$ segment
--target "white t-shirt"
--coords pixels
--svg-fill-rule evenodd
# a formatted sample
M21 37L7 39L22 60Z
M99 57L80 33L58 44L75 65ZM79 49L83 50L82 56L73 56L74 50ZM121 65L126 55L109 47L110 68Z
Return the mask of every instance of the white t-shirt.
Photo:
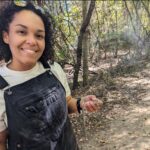
M38 62L31 70L23 71L15 71L8 68L7 68L6 64L1 66L0 69L0 75L8 82L9 86L10 87L24 82L41 74L45 72L46 70L40 62ZM52 64L51 66L51 70L56 77L57 77L64 87L66 91L66 97L70 96L71 93L70 90L67 80L66 75L61 67L58 63L54 62L53 66ZM5 107L4 92L4 90L0 90L0 132L6 129L7 127L7 119Z

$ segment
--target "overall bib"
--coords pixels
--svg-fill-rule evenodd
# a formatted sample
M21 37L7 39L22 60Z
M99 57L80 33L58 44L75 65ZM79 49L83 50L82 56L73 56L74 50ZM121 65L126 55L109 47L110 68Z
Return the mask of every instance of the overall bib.
M78 150L78 148L68 116L65 91L63 87L56 77L52 73L51 71L47 71L40 75L25 82L12 87L8 88L4 90L4 96L6 108L6 112L8 120L8 150ZM8 85L7 83L1 76L0 81L1 85L1 89Z

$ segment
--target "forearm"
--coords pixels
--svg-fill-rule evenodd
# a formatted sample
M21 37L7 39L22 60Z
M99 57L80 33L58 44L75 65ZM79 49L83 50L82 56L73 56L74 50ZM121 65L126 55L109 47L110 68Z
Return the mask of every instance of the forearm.
M7 136L7 130L3 130L5 131L0 132L0 150L6 150L6 146Z
M6 143L0 143L0 150L6 150Z
M69 113L69 114L78 112L77 107L77 99L74 98L70 96L67 97L68 113Z

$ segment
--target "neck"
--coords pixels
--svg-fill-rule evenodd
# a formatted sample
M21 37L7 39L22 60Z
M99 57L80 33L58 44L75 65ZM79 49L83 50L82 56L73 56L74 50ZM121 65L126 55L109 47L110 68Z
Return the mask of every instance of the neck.
M37 64L31 64L33 65L29 64L31 65L27 64L16 64L12 62L11 62L6 66L10 69L16 71L26 71L31 69Z

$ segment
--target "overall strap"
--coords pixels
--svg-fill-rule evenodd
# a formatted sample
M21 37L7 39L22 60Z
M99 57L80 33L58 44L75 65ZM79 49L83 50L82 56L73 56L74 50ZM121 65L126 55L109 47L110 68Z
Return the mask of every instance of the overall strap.
M1 90L8 86L9 85L7 81L0 75L0 90Z
M50 68L52 68L50 66L50 62L48 61L41 61L41 62L43 65L45 69Z

